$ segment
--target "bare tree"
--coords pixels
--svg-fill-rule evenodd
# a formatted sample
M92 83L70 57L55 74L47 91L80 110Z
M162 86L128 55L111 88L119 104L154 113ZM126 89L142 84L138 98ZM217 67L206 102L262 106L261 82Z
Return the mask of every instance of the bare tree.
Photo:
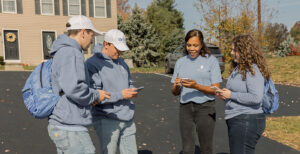
M266 8L267 4L260 5L262 11L261 15L257 16L258 9L257 5L257 1L249 0L197 0L194 4L200 14L200 19L201 23L200 27L204 32L209 42L214 43L219 45L227 59L228 60L232 59L230 57L231 41L234 36L241 34L250 34L257 37L261 30L259 32L259 26L257 25L263 26L264 22L260 19L262 14L264 21L272 17L273 10Z
M117 0L117 11L118 15L121 15L123 19L127 19L127 18L130 13L130 9L131 9L128 3L128 0Z

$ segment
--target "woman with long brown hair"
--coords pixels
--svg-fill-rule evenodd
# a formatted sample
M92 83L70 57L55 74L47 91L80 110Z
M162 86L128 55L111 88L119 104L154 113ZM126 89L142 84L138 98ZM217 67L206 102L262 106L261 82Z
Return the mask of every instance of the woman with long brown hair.
M231 54L232 58L230 72L230 76L228 79L226 87L221 90L216 91L217 96L225 101L225 118L228 129L230 152L232 154L254 154L256 145L265 128L265 115L262 109L262 101L264 90L264 80L270 78L270 73L268 69L264 58L261 51L260 51L256 42L250 35L239 35L234 38L232 42L232 47Z
M196 29L192 29L186 34L185 41L185 52L187 55L177 60L171 82L173 83L172 92L175 95L180 95L180 101L179 122L182 142L183 150L183 154L194 154L195 148L195 134L197 134L199 141L201 154L212 154L213 135L216 117L215 102L215 91L210 88L211 86L220 87L220 82L222 82L221 73L218 61L213 55L211 55L205 44L202 32Z

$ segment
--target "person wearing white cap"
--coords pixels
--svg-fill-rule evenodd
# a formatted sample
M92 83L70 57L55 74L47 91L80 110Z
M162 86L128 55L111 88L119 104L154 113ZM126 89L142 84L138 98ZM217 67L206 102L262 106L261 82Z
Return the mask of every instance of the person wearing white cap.
M101 90L97 90L90 88L89 75L84 60L84 56L81 50L87 50L92 42L93 35L101 33L95 29L91 21L85 16L72 16L66 24L68 35L60 35L54 42L49 53L53 58L53 62L51 66L52 70L51 78L53 91L61 94L61 98L56 105L52 113L49 117L48 132L50 137L56 146L58 154L95 154L95 148L89 135L87 127L92 124L91 106L96 104L106 99L110 98L110 94L108 92Z
M133 85L129 69L126 63L119 56L130 48L127 47L124 33L116 29L107 31L106 35L105 33L103 46L97 45L94 49L94 55L86 61L87 66L90 74L92 88L108 91L111 95L110 99L103 100L103 101L92 108L93 123L100 145L100 154L116 154L119 146L121 154L137 154L136 137L136 127L133 119L134 115L135 106L130 99L138 95L137 89Z

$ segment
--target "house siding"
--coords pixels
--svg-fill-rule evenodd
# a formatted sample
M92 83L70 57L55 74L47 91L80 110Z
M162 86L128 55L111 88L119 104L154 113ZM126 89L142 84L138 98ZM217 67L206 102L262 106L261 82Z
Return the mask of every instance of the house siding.
M27 3L22 2L23 8L23 14L16 14L0 13L0 20L6 22L1 22L0 29L0 56L4 56L4 42L5 36L3 36L3 30L18 30L19 38L19 47L20 63L31 65L37 65L43 61L43 50L42 35L42 31L55 31L57 36L64 33L66 28L65 27L66 23L70 16L63 16L62 0L59 0L60 11L60 15L52 15L54 16L46 15L42 15L36 14L35 9L35 1L25 2ZM117 28L117 14L116 5L117 5L115 0L111 0L111 18L97 18L89 17L94 24L95 28L101 31L105 32L110 29ZM89 12L88 0L86 0L86 12ZM89 54L84 56L89 57L91 53L89 50Z

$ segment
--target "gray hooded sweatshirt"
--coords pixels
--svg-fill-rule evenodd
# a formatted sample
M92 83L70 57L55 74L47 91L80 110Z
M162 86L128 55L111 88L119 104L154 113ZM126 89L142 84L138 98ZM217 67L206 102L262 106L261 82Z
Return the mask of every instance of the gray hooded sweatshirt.
M119 58L115 60L111 59L110 57L105 54L101 52L102 46L98 45L94 47L94 55L86 61L91 78L91 86L97 89L101 89L110 93L112 97L103 101L92 109L93 120L97 121L98 119L102 118L106 118L124 121L129 121L133 119L134 114L135 106L131 100L124 100L122 94L122 90L129 88L134 88L132 79L131 78L129 68L123 60Z
M100 96L97 90L89 88L89 76L87 68L84 61L84 56L82 52L82 49L79 44L75 40L71 38L66 35L60 35L57 39L53 44L50 53L53 57L52 70L52 84L54 92L58 92L63 91L64 93L59 101L55 107L53 112L49 119L49 123L57 126L67 128L67 130L86 130L85 126L89 126L92 122L91 115L91 106L90 104L99 99Z

